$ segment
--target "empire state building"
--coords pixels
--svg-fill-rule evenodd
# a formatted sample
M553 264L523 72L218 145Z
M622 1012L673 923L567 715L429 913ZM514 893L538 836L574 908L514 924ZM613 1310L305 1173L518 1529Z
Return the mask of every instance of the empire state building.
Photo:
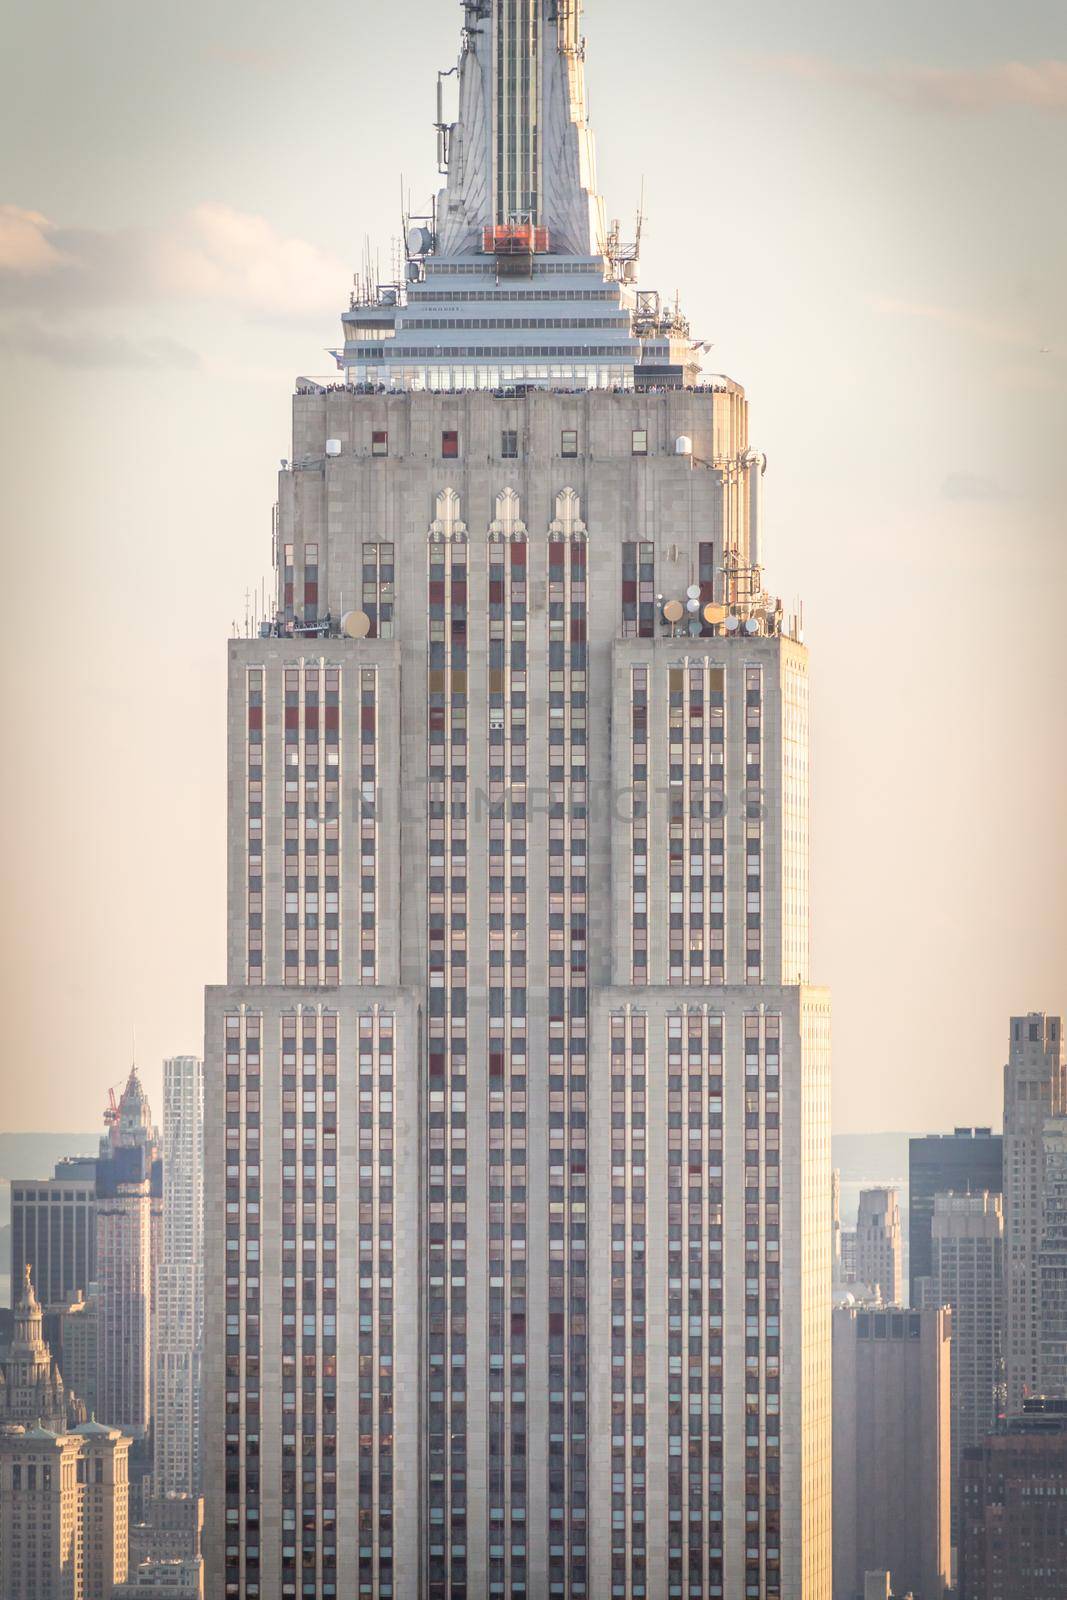
M577 0L467 0L463 17L456 120L437 125L444 185L426 217L411 219L403 283L361 283L344 313L336 379L296 381L291 458L278 477L275 600L257 635L228 643L228 975L206 1000L207 1587L214 1600L482 1600L488 1596L830 1600L829 998L808 983L808 658L798 628L763 579L762 455L750 446L745 392L729 378L704 375L682 312L639 284L637 252L607 220L597 191Z

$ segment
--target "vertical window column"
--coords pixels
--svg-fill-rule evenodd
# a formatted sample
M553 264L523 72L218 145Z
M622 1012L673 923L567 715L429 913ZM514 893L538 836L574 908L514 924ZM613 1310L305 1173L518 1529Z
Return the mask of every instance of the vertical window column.
M427 692L428 844L428 1077L427 1352L428 1366L426 1463L428 1519L427 1600L462 1600L466 1595L467 1527L467 1111L467 829L468 825L467 550L464 537L432 535L428 550L428 669Z
M377 787L378 759L377 670L364 668L360 673L360 925L361 958L360 975L362 983L374 984L378 977L378 890L377 865L378 844L377 825L378 820ZM328 928L331 912L337 912L336 896L331 897L328 879L326 904Z
M225 1380L225 1596L260 1595L260 1390L260 1110L261 1020L258 1015L237 1011L225 1015L224 1029L226 1177Z
M746 983L760 983L762 979L762 667L748 665L745 669L745 761L746 919Z
M587 1593L588 1396L587 1271L587 850L588 842L587 743L587 536L582 528L549 542L549 1439L549 1593L581 1596Z
M527 1432L526 1428L527 1300L527 1062L526 1050L527 948L527 675L527 546L524 538L492 539L489 546L488 811L489 905L488 1129L488 1442L489 1474L487 1504L488 1524L489 1594L524 1593L527 1573Z
M264 673L262 669L248 669L246 685L247 713L246 767L247 840L246 879L246 917L247 939L246 981L250 985L263 983L263 753Z
M390 542L364 543L362 550L362 608L370 620L369 638L392 638L394 633L395 587L394 545Z
M394 1549L393 1502L394 1474L394 1287L393 1264L394 1228L394 1017L375 1008L360 1015L358 1045L359 1103L357 1124L359 1147L359 1313L358 1354L359 1596L392 1595Z
M298 1095L302 1092L298 1072L301 1041L296 1010L281 1018L281 1261L281 1452L281 1589L283 1600L298 1594L298 1512L297 1385L298 1269L298 1150L302 1149L298 1118Z
M649 702L649 667L639 667L631 670L631 977L635 986L648 984L648 914Z
M654 543L646 541L622 543L622 578L621 601L622 637L653 637L656 607Z
M647 1206L646 1191L647 1017L629 1010L611 1015L612 1166L611 1170L612 1480L612 1596L629 1597L647 1593L646 1278Z

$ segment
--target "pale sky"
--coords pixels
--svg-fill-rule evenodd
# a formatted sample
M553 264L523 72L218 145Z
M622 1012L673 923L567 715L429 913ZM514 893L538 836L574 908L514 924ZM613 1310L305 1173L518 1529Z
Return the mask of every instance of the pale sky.
M833 989L837 1131L998 1123L1009 1014L1067 1007L1064 616L1067 605L1067 9L1057 0L898 0L894 3L586 0L589 90L608 214L630 218L645 177L644 285L680 295L696 335L715 342L708 364L745 384L755 443L768 453L766 555L770 588L803 602L814 686L813 976ZM156 1097L161 1057L202 1048L202 985L224 979L225 638L270 561L270 515L295 374L324 372L366 237L387 263L404 179L417 208L434 187L433 99L436 70L454 63L462 10L455 0L147 3L143 0L40 0L7 11L0 92L0 470L7 622L2 631L4 1033L0 1125L7 1130L93 1127L133 1048Z

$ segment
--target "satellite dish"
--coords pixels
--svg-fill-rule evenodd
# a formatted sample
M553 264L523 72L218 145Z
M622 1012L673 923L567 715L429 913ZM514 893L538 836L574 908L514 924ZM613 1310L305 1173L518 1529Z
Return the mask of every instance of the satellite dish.
M699 599L700 593L700 586L697 584L690 584L686 590L687 598L691 600Z
M338 457L341 453L341 441L335 438L325 440L325 454L329 457Z
M429 229L423 226L414 226L408 230L406 242L408 255L413 257L423 255L429 252L432 244L432 236Z
M759 621L754 617L750 617L744 624L746 633L752 635L759 632Z
M721 624L726 615L725 607L719 603L709 602L703 607L703 618L708 625Z
M688 612L696 614L700 610L699 599L692 597L686 601L686 608Z
M725 619L725 628L730 632L736 632L740 625L739 619L735 616L727 616Z
M681 620L683 615L683 607L680 601L674 600L670 600L663 606L663 615L665 620L671 623L675 623Z
M691 636L698 636L701 629L701 624L698 618L692 618L688 624L688 630Z
M341 631L344 636L354 639L361 639L367 637L370 631L371 621L367 613L361 610L354 610L345 613L341 620Z

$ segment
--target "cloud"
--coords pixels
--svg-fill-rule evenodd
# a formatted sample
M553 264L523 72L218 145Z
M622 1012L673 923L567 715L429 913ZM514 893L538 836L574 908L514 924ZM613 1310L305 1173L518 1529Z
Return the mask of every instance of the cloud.
M941 493L946 498L954 501L994 503L1014 499L1017 495L991 479L975 474L958 472L947 475L942 484Z
M75 328L67 334L60 334L34 319L27 321L23 318L8 326L0 325L0 351L7 355L47 362L66 369L177 370L198 370L202 363L196 351L168 337L150 335L138 337L123 333L110 334Z
M980 315L953 307L907 300L885 295L869 296L869 302L877 312L883 315L931 321L949 329L994 342L1031 349L1037 345L1032 333L1019 324Z
M62 227L39 213L11 207L0 208L0 307L77 308L105 305L216 303L237 306L252 314L293 315L339 310L350 274L344 262L316 244L280 233L266 218L217 203L205 203L163 228L109 230Z
M48 238L50 225L44 215L8 204L0 205L0 272L24 275L33 275L48 271L60 261L60 255Z
M962 113L983 113L1009 107L1021 107L1067 114L1067 61L1049 60L1036 63L1004 62L980 68L942 68L903 63L872 68L851 66L818 56L790 55L758 57L759 65L788 76L860 90L916 109Z

